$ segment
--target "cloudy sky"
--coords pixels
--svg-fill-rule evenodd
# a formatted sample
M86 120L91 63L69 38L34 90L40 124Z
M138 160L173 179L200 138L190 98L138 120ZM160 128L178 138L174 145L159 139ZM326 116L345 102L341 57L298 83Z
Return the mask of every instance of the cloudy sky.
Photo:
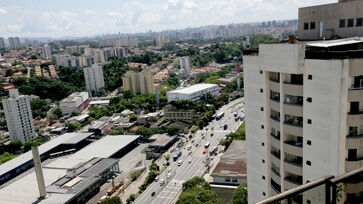
M168 29L176 29L188 27L194 27L203 25L254 22L272 20L293 19L297 17L299 7L336 2L339 0L0 0L0 37L18 36L25 37L50 37L73 36L90 36L109 33L116 33L143 32L149 30L158 31Z

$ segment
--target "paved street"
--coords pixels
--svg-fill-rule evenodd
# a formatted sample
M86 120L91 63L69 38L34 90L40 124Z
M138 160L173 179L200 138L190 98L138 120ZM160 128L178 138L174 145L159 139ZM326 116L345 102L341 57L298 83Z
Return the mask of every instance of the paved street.
M191 151L193 153L188 157L188 151L185 147L192 142L190 140L184 147L182 155L178 160L182 159L183 163L179 168L176 162L172 161L169 168L171 168L171 177L168 181L166 177L169 171L165 170L159 177L160 177L159 181L153 183L136 199L135 203L140 204L149 203L162 204L175 203L181 191L184 182L195 176L203 176L203 175L207 169L205 162L206 158L209 157L208 150L218 145L221 139L228 134L235 131L242 123L242 120L235 121L233 114L237 112L240 115L244 115L242 112L243 108L242 99L238 99L233 101L229 104L222 107L217 113L225 112L224 117L218 121L214 120L206 127L202 130L198 131L193 139L194 141ZM166 184L160 186L160 179L165 179ZM208 141L210 145L207 151L204 146ZM228 128L224 131L223 126L227 123ZM221 151L224 148L220 145L217 152ZM204 134L206 138L202 139L202 131ZM210 136L213 131L214 136ZM233 107L233 104L239 104ZM199 143L198 147L194 146ZM154 196L150 195L155 192ZM215 130L211 130L213 126ZM191 159L191 163L187 162ZM202 153L206 151L206 153Z

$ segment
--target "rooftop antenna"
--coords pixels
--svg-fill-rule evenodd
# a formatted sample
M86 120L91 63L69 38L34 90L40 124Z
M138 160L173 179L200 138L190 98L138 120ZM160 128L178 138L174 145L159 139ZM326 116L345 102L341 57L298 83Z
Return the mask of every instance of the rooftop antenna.
M31 148L32 150L34 166L37 180L40 195L39 199L45 198L46 194L46 188L43 173L42 169L40 156L39 154L38 147L36 146L32 146Z

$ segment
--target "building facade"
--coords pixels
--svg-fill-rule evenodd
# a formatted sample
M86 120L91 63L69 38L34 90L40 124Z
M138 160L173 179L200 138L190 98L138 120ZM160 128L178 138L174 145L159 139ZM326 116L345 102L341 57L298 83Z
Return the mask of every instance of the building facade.
M10 97L7 99L3 99L3 103L4 111L6 119L7 126L11 140L12 141L19 141L23 143L27 142L36 137L35 127L34 126L32 113L30 105L30 100L29 96L19 96L18 89L10 89L9 91Z
M173 101L186 100L190 100L195 102L201 100L209 95L211 96L215 96L219 95L219 86L216 84L198 84L185 88L183 88L170 91L167 92L166 95L168 99L168 102Z
M75 111L80 111L84 109L88 105L89 101L89 96L88 92L76 92L74 93L73 93L66 98L64 99L59 102L59 106L63 114L69 114Z
M129 71L125 73L124 77L122 77L123 85L123 90L125 91L127 90L132 92L135 94L139 93L142 94L154 94L155 92L153 77L151 72L147 70L143 70L139 73L133 72L134 71Z
M339 0L339 2L337 3L299 8L299 19L298 26L299 38L305 40L309 40L339 38L343 38L359 36L363 36L363 1L359 0Z
M89 91L97 91L101 88L105 86L104 81L103 71L102 66L96 65L92 65L92 66L88 68L84 68L84 74L86 86L86 89Z
M179 60L180 64L180 68L185 70L188 76L190 75L191 69L191 64L190 57L188 56L184 57L180 57Z
M0 49L5 49L5 43L4 38L0 37Z
M46 45L43 45L42 50L42 57L45 59L50 59L52 58L51 49L49 45L48 44L44 44Z
M363 130L363 56L360 48L363 44L363 38L353 38L348 39L307 43L283 44L260 44L258 52L245 53L244 60L244 72L246 116L248 191L249 204L256 202L327 175L338 175L363 167L363 142L362 138ZM351 188L348 183L342 200L349 201L356 201L357 195L362 194L362 188ZM320 195L312 195L307 193L297 202L312 203L319 203L318 198L323 196L323 191Z
M18 37L10 37L8 38L9 44L10 49L17 49L21 48L20 43L20 41Z
M165 119L167 121L183 121L192 124L195 118L200 116L201 115L194 110L192 109L178 109L175 107L169 104L163 108Z

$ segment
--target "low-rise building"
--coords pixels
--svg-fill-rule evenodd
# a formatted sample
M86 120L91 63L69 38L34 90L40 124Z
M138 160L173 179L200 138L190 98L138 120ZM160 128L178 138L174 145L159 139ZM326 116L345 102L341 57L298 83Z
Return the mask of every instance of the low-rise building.
M234 140L228 148L227 150L221 158L219 162L210 175L213 179L213 183L220 184L234 185L238 185L242 183L247 181L246 148L245 141L238 140Z
M168 98L168 102L173 101L186 100L190 100L195 102L201 100L209 95L214 96L218 96L219 94L219 86L216 84L197 84L189 87L178 89L172 91L168 91L166 94L167 98Z
M88 105L89 101L89 96L88 92L76 92L74 93L73 93L66 98L60 101L59 104L60 108L64 114L69 114L75 111L79 111L84 109Z
M198 113L193 109L178 109L175 107L169 104L170 105L165 106L163 110L166 122L167 121L183 121L192 124L194 119L195 118L200 116L200 113Z

